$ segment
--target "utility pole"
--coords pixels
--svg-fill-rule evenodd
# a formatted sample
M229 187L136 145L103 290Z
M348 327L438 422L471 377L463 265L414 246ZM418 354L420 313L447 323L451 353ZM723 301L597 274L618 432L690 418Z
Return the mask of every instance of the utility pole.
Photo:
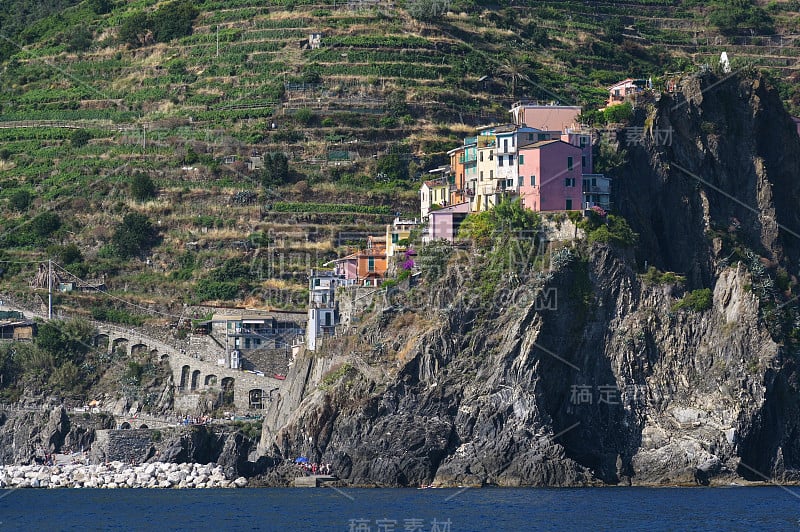
M48 262L48 320L52 320L52 261L51 258Z

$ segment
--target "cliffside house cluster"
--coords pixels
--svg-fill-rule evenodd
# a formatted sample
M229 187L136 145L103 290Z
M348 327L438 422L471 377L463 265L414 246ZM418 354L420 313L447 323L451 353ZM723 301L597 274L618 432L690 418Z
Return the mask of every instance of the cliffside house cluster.
M407 251L412 232L421 224L418 219L404 219L397 216L392 223L387 225L384 235L371 235L367 237L365 247L354 251L343 257L326 263L325 267L333 267L329 270L312 269L309 276L309 301L305 343L306 349L313 351L317 349L321 339L335 335L336 326L340 323L339 303L337 299L337 288L347 289L353 287L379 287L388 275L391 258Z
M428 225L422 241L440 239L453 240L463 219L470 213L490 210L508 196L520 197L523 206L534 211L557 211L586 210L598 205L605 210L611 210L611 180L604 175L593 173L592 130L578 124L581 106L541 105L524 101L515 103L511 109L512 123L478 128L475 136L465 138L462 145L449 151L450 164L432 171L432 178L425 181L420 190L421 217Z

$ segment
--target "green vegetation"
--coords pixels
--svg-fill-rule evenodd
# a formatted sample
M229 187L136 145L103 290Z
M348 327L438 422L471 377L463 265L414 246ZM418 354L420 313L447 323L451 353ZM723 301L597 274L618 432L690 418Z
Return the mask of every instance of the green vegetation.
M138 201L144 201L155 197L157 193L157 188L155 184L152 180L149 175L139 172L132 177L130 187L132 197Z
M147 251L157 241L157 232L150 221L147 216L137 213L128 213L117 226L111 240L115 253L121 258L129 258L138 256Z
M94 371L98 361L99 354L91 347L94 337L94 329L84 321L72 320L68 321L55 321L39 324L35 343L24 343L20 342L0 344L0 397L17 397L23 388L29 394L49 393L81 396L90 385L97 381L99 374Z
M723 35L748 35L752 33L759 34L773 34L775 30L773 21L767 12L752 0L713 0L710 4L709 22L718 28Z
M701 312L710 309L713 303L713 296L712 291L708 288L694 290L687 294L679 301L673 305L672 311L687 310L697 312Z
M589 216L580 224L587 234L587 239L589 243L598 243L611 244L623 247L632 247L638 242L638 235L630 227L623 217L615 215L608 215L606 220L602 220L596 213L590 212Z
M126 18L122 23L119 30L120 41L134 47L148 44L149 35L158 42L167 42L180 37L191 35L193 27L193 22L199 13L190 0L174 0L163 5L151 14L139 11Z
M653 266L650 266L645 274L643 274L642 279L649 284L683 284L685 281L685 277L671 272L662 272Z
M329 389L334 384L345 377L353 371L355 371L354 367L347 363L346 363L333 367L324 375L320 382L320 388L325 389Z
M508 237L511 232L535 232L540 226L541 222L538 214L523 207L519 198L510 199L506 198L492 210L469 214L459 228L459 238L469 239L479 248L486 248Z

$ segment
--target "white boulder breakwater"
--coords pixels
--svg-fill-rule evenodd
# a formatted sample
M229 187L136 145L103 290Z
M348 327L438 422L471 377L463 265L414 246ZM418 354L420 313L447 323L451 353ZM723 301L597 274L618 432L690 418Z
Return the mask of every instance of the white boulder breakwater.
M138 465L132 465L117 461L102 465L71 464L67 465L17 465L0 467L0 488L97 488L106 489L129 488L239 488L247 485L247 479L239 477L232 481L225 477L221 466L212 463L208 464L186 463L182 464L158 462Z

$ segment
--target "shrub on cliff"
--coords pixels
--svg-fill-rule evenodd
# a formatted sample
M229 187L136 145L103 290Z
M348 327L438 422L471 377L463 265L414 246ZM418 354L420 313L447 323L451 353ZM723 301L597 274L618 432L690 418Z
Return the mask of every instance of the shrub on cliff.
M713 294L709 288L695 290L687 294L671 308L673 311L684 310L688 310L696 312L701 312L710 309L713 303Z
M600 225L594 229L588 232L588 241L591 243L597 242L611 244L623 247L630 247L635 245L638 240L638 234L633 231L628 224L625 219L619 216L609 215L606 223Z

